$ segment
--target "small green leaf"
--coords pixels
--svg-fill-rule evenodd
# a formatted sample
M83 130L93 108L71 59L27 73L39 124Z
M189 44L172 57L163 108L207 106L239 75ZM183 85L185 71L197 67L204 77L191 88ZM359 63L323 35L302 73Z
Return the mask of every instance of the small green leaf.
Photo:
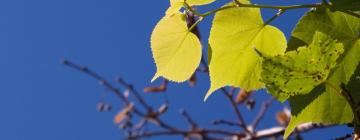
M307 47L301 47L296 50L287 52L285 55L272 57L265 57L263 62L263 66L262 79L265 84L269 92L276 97L281 101L284 101L290 97L290 96L301 95L309 93L313 88L327 80L330 70L336 66L336 61L343 52L343 45L334 40L325 34L320 32L316 32L313 40L311 44Z
M201 54L201 44L197 36L189 31L186 23L184 14L178 13L170 17L165 17L159 21L152 33L151 38L151 47L154 59L157 67L157 71L152 81L161 76L162 76L169 80L178 82L182 82L190 78L198 66L200 62Z
M286 48L286 39L283 33L275 27L268 25L264 25L260 12L260 9L256 8L249 8L239 7L218 12L215 16L210 34L209 41L211 52L211 62L209 65L211 86L205 98L209 97L210 94L216 90L224 86L229 86L240 87L249 91L261 88L265 85L260 81L261 73L261 64L262 62L261 57L258 56L254 50L255 48L267 56L272 56L280 54L283 54ZM242 0L241 3L250 3L246 0ZM235 3L231 3L227 5L232 5Z
M292 118L285 132L284 138L288 137L298 124L309 122L331 124L341 124L351 122L353 118L353 115L350 107L345 100L339 93L340 85L348 83L356 68L360 61L360 41L359 37L360 27L360 19L341 12L331 12L330 10L318 9L309 12L302 18L293 32L290 42L290 49L295 49L300 46L306 45L312 43L312 38L310 38L317 30L328 35L340 42L344 44L344 54L338 59L338 64L328 76L327 85L323 85L322 88L316 88L311 93L304 95L291 97L289 100L290 102L292 113Z

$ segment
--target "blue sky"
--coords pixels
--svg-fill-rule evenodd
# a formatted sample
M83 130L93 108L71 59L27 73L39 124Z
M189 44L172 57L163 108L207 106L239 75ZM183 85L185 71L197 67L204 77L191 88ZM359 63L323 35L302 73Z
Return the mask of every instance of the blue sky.
M161 17L169 4L167 0L146 0L140 1L128 0L4 0L0 2L0 97L0 140L112 140L121 138L122 134L112 121L113 117L120 108L119 101L91 78L78 72L63 66L59 62L61 58L66 58L78 63L89 66L111 81L118 75L132 83L140 90L146 86L159 84L160 80L154 83L149 83L156 69L152 59L149 40L152 29ZM205 104L202 100L209 85L209 79L205 74L199 74L199 83L195 88L191 88L186 84L171 84L166 94L170 101L172 110L163 118L171 123L185 128L184 121L178 114L178 108L185 108L203 126L209 126L210 120L223 118L234 119L235 117L224 97L220 94L214 94ZM305 10L297 10L286 13L280 18L271 23L278 27L289 37L291 30ZM305 133L304 137L318 139L326 137L328 139L344 135L351 130L343 127ZM102 94L106 94L106 101L114 105L114 111L101 113L96 111L96 106ZM257 3L272 4L296 4L317 2L313 0L256 0ZM164 94L146 94L145 97L155 106L163 104ZM211 19L206 19L200 26L204 45L207 40ZM260 128L275 124L273 114L269 113L263 121ZM242 111L246 114L245 120L250 121L256 111L249 112L243 107ZM276 101L269 112L273 112L282 109L281 104ZM267 93L259 92L254 97L259 100L268 98ZM219 0L214 5L199 10L205 10L220 6L225 1ZM264 15L265 19L272 15L274 11L266 10Z

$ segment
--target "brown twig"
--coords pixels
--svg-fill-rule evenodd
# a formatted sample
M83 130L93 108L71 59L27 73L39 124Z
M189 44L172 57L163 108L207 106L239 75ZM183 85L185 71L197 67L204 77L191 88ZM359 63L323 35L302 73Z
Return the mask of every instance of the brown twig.
M218 134L230 136L234 136L243 137L243 134L239 133L235 133L230 131L207 129L201 129L201 128L189 130L182 130L174 127L168 124L163 121L158 117L161 113L151 111L153 110L140 95L133 87L132 85L127 83L123 80L118 80L118 82L126 87L130 90L132 90L136 98L141 104L145 108L149 107L148 112L144 113L134 106L132 109L136 114L143 118L147 121L152 122L161 128L165 129L165 131L136 134L130 130L126 130L129 134L128 139L134 139L154 136L163 135L183 135L187 137L189 135L199 135L206 138L213 139L207 135L212 134ZM126 105L130 105L131 102L116 88L106 80L98 74L91 70L86 67L78 65L70 61L66 60L60 61L66 66L68 66L93 77L99 81L101 85L105 86L109 91L111 91L121 99ZM196 124L190 117L187 113L183 113L191 124ZM130 122L126 122L128 123L133 124ZM140 122L145 124L145 122ZM127 127L134 126L131 125ZM143 121L145 120L140 120ZM128 127L124 128L125 129Z
M257 126L264 116L266 112L267 111L274 100L275 99L274 97L270 97L270 99L266 100L268 101L263 102L259 111L255 118L251 124L252 129L256 129Z
M261 139L265 138L272 137L282 136L284 134L286 127L282 126L278 126L280 127L273 127L271 128L258 131L255 134L254 139ZM307 132L314 129L319 128L325 128L335 126L333 125L325 125L309 123L305 123L298 126L296 128L299 133Z
M241 127L242 126L238 123L236 122L226 121L228 120L224 120L220 119L222 120L215 120L212 122L214 125L218 125L222 124L230 126L237 126Z
M132 92L140 103L149 111L152 111L152 107L146 103L144 99L140 96L139 92L136 90L135 89L133 86L134 85L129 84L126 82L120 77L118 77L116 81L121 84Z
M109 91L111 91L125 103L127 107L131 103L121 92L106 80L98 74L86 67L78 65L70 61L64 59L60 62L66 66L73 68L79 71L91 76L99 81L101 85L105 86ZM149 112L145 113L144 113L134 106L132 110L138 115L145 118L150 119L157 123L157 125L158 125L163 128L166 129L174 130L175 128L165 123L158 118L157 113L153 112L150 106L144 106L147 105L147 104L139 94L131 85L126 83L123 81L120 82L125 85L127 86L125 87L129 87L131 86L130 90L134 91L136 92L133 92L138 101L143 103L142 104L145 108L150 107L147 111Z
M257 131L249 137L249 132L241 133L230 131L229 130L211 129L199 128L196 122L191 119L190 115L183 111L182 114L193 128L189 130L183 130L179 128L174 127L166 123L158 117L163 113L149 111L143 114L135 105L132 109L133 112L141 118L138 123L133 123L128 120L125 125L124 130L129 135L125 139L131 140L144 138L149 137L169 135L179 135L185 137L185 138L198 136L202 139L217 140L223 139L224 137L242 139L259 139L263 138L276 137L281 135L285 132L285 127L274 127L267 129ZM93 77L98 80L101 84L114 93L126 104L128 105L132 103L129 99L125 97L119 90L112 85L106 80L98 74L87 68L76 64L66 60L64 60L61 62L65 65L80 71ZM299 133L308 131L317 128L330 127L326 125L307 124L303 124L296 128ZM148 132L138 133L139 129L143 128L147 123L147 122L151 122L164 130L153 132ZM137 100L144 102L140 104L143 106L148 105L137 91L134 95L135 95ZM121 82L122 84L130 89L133 88L131 84L125 83L122 79ZM241 127L247 126L240 123L233 123L233 125L238 125ZM232 97L231 94L227 94L226 93L227 97ZM231 124L225 121L220 121L224 123ZM213 136L223 136L219 138ZM151 106L147 106L152 110ZM224 92L228 93L226 90ZM135 91L135 89L131 89ZM139 125L132 125L137 124Z
M252 133L247 127L243 118L237 105L233 99L233 97L225 88L221 88L221 90L225 96L226 96L232 107L239 121L239 125L243 128L245 132L251 135L252 135Z
M344 136L333 139L336 140L345 140L351 138L352 138L353 135L351 134L347 134Z
M197 127L198 125L196 123L190 116L186 111L185 109L181 109L180 112L180 113L192 127L192 129L198 128Z

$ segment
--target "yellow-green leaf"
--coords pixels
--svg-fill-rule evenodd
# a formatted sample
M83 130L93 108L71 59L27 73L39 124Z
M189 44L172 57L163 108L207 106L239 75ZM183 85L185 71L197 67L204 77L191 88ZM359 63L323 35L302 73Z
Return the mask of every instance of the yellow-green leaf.
M172 2L171 1L170 6L166 11L166 15L165 13L166 17L168 17L176 13L178 13L178 11L182 8L183 4L183 2Z
M170 0L170 6L167 10L166 12L166 16L170 16L176 13L183 7L184 1L185 0ZM203 5L211 3L215 1L216 0L187 0L186 2L191 6L199 5Z
M289 43L290 50L296 49L300 46L309 44L313 41L311 36L317 31L324 33L340 42L344 45L344 52L337 62L338 64L329 75L327 81L328 84L320 86L312 91L311 93L304 95L291 97L289 100L290 103L292 116L288 126L284 134L284 139L286 139L296 127L299 124L308 122L328 124L343 124L351 122L353 119L353 114L350 106L345 99L340 95L336 89L341 90L340 84L348 84L360 61L360 38L359 34L360 30L360 18L355 17L341 12L332 11L327 9L318 8L315 10L311 10L303 16L292 33L292 37ZM359 98L358 96L354 96L352 97Z
M201 57L201 44L197 36L189 31L186 23L184 14L178 13L170 17L165 17L159 21L152 33L151 38L151 47L154 59L157 67L157 71L155 75L152 80L153 81L161 76L169 80L178 82L182 82L190 78L190 77L199 65Z
M209 65L211 86L205 98L206 99L215 90L224 86L229 86L240 87L248 91L261 88L265 85L260 81L262 65L261 67L262 60L255 51L255 48L267 56L272 56L280 54L283 54L286 48L286 39L283 33L275 27L268 25L265 26L260 13L260 9L256 8L246 8L242 7L238 8L229 9L218 12L215 16L210 34L209 42L212 54L211 57L211 62ZM250 3L246 0L242 0L241 3ZM228 4L233 6L233 3Z
M289 51L284 55L272 57L269 58L265 57L263 63L262 81L266 84L267 90L279 100L284 101L292 96L299 95L307 94L315 87L327 80L327 78L331 70L336 66L336 62L339 57L344 51L342 43L340 43L325 34L320 32L315 32L314 38L312 42L309 46L305 47L299 47L297 50Z

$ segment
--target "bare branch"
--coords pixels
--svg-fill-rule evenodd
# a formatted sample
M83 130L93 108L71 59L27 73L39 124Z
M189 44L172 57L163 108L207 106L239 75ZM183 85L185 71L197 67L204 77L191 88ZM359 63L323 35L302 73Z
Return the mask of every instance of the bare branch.
M266 112L267 111L274 100L275 99L274 97L270 97L270 99L266 100L268 101L263 102L259 111L251 125L252 129L256 129L257 126L261 120L264 116Z
M152 111L152 110L151 106L146 103L144 99L143 99L139 93L133 86L134 85L129 84L124 80L120 77L118 77L116 81L121 84L128 89L134 94L136 98L148 111Z
M282 126L278 126L280 127L275 127L258 131L255 134L254 138L257 139L272 137L281 136L284 134L286 127ZM299 133L301 132L305 132L309 131L313 129L320 128L325 128L335 126L333 125L325 125L310 123L306 123L301 125L300 125L296 127L296 128Z
M240 126L249 134L252 135L252 133L247 127L243 118L237 105L233 99L233 97L225 88L221 88L221 90L223 93L227 98L229 102L230 102L233 109L239 121Z
M224 120L220 119L222 120L214 120L212 123L215 125L222 125L220 124L231 126L236 126L240 127L242 126L238 123L236 122L226 121L228 120Z
M185 109L181 109L180 112L180 113L192 127L192 129L198 128L196 127L198 126L195 122L186 111Z
M333 139L336 140L345 140L351 138L352 138L353 135L351 134L345 134L347 135L337 138Z

